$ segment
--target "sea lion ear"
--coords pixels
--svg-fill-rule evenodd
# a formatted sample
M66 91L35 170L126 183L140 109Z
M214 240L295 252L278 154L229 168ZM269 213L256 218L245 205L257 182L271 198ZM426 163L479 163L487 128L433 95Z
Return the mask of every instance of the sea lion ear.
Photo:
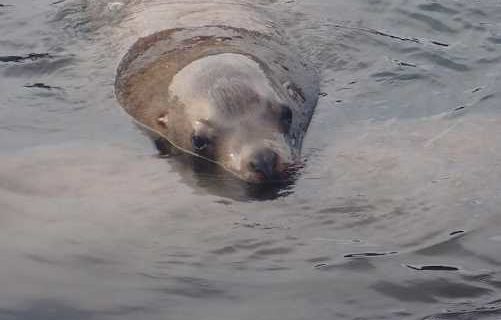
M296 101L301 102L299 103L304 103L306 100L304 96L304 94L301 88L300 88L293 83L289 81L288 81L283 84L283 85L285 89L286 89L289 96Z
M164 128L167 128L168 126L168 115L164 114L166 115L163 115L157 119L157 123Z

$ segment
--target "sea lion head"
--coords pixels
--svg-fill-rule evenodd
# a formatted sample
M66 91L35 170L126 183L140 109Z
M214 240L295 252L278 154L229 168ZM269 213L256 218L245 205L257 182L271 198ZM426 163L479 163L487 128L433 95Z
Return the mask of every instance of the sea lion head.
M297 160L299 151L299 143L295 126L295 112L298 108L290 105L294 102L287 93L287 88L282 84L274 83L260 64L247 55L231 53L221 53L200 58L185 66L174 75L168 89L168 100L163 111L156 119L162 135L178 148L216 163L245 181L255 183L280 180L286 178L288 170Z

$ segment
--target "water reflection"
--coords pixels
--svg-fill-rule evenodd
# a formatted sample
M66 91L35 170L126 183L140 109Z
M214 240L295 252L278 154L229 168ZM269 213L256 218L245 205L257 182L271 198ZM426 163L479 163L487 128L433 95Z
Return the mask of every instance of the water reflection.
M263 184L257 184L247 183L235 177L217 165L197 157L185 154L177 154L169 157L168 162L181 176L181 182L187 184L195 190L199 190L203 193L209 193L221 197L243 202L254 201L263 201L272 200L289 195L293 192L297 175L293 173L288 180L271 182Z
M143 307L132 307L126 306L122 307L118 307L113 310L104 311L100 310L89 310L78 307L59 300L41 299L24 304L12 309L0 308L0 318L11 320L25 320L29 319L48 320L60 320L64 319L79 320L97 319L99 317L107 317L114 316L118 317L123 316L137 315L145 312L147 309Z

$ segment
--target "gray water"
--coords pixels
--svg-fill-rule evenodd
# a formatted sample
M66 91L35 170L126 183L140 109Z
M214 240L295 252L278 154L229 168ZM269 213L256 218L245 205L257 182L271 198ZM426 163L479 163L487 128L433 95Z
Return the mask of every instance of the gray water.
M352 0L260 1L260 8L274 14L295 47L319 69L322 93L302 151L307 163L293 185L279 190L250 190L223 177L199 173L175 158L159 159L150 141L143 136L119 107L113 95L114 72L121 55L104 45L120 16L102 14L102 26L82 19L78 7L51 0L2 0L0 13L0 320L113 319L235 320L364 319L501 319L501 218L500 211L501 173L501 118L499 112L501 76L501 4L497 1Z

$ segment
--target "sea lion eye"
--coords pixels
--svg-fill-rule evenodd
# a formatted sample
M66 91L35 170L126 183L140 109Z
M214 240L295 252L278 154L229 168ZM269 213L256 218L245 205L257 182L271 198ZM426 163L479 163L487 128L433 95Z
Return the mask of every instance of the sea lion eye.
M206 149L209 144L209 138L205 136L199 135L194 134L192 137L192 145L194 150L199 152L204 150L205 149Z
M280 116L280 122L281 128L283 132L289 132L292 122L292 116L293 118L292 111L289 106L284 105L281 107Z

